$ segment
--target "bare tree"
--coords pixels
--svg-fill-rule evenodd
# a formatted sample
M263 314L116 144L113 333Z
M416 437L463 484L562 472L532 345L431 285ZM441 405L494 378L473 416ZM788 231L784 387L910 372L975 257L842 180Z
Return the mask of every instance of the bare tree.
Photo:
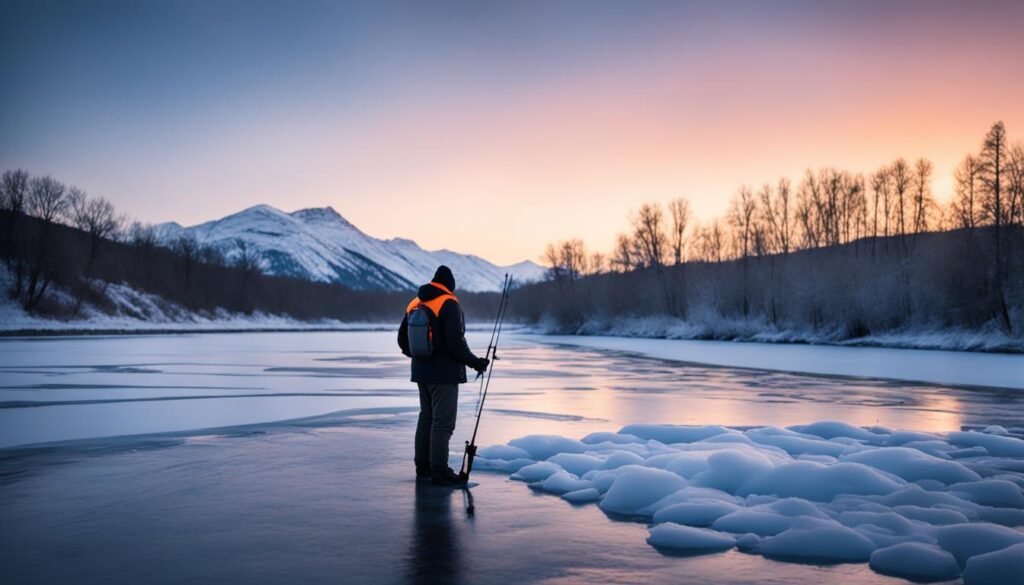
M972 155L967 155L956 168L954 176L955 180L955 194L952 204L957 226L964 228L973 228L978 224L980 212L978 198L978 191L980 184L980 174L981 168L979 159Z
M682 264L684 257L685 234L690 218L690 206L688 201L684 198L680 197L670 202L668 207L672 218L671 246L675 265Z
M70 201L65 185L49 176L31 178L26 205L26 213L47 222L55 222L67 211Z
M564 281L573 282L588 272L588 257L583 241L578 239L572 239L562 242L548 244L545 252L544 259L549 266L548 277L560 283Z
M593 275L602 274L606 272L608 268L608 261L604 253L598 252L594 252L590 254L586 271L587 275Z
M1005 186L1007 171L1007 138L1004 124L1000 121L994 124L984 139L980 156L982 192L982 208L986 218L993 226L995 264L994 279L994 291L997 296L997 313L1005 329L1009 331L1011 327L1005 296L1004 287L1006 276L1006 267L1002 228L1005 222Z
M631 219L634 233L633 240L637 245L640 256L638 260L643 267L653 267L659 269L663 266L666 257L667 237L664 231L662 208L656 203L646 203L641 206L639 210Z
M818 210L824 206L820 202L822 195L816 176L811 170L807 170L799 186L797 194L797 202L795 210L795 216L800 229L800 235L801 247L805 249L815 248L821 245L822 239Z
M895 199L893 212L895 217L894 235L903 236L907 233L907 200L912 181L911 171L909 165L905 159L899 158L893 164L890 169L890 175L892 180L893 194Z
M24 213L26 202L29 190L29 175L27 171L20 169L15 170L7 170L0 177L0 210L12 213Z
M560 244L552 243L547 244L541 261L548 266L546 277L552 280L560 281L563 276L561 262L561 253Z
M759 192L760 202L760 208L766 228L766 235L767 247L770 252L786 254L791 250L792 224L790 205L791 185L789 179L781 178L773 194L772 186L766 183Z
M1005 185L1007 170L1007 143L1005 127L1002 122L998 122L991 128L984 141L980 157L980 172L983 189L982 209L988 223L994 226L998 234L1000 227L1005 224Z
M6 170L0 177L0 210L6 213L5 224L6 231L4 241L3 257L10 267L12 261L15 233L20 217L24 213L29 189L29 174L24 169Z
M42 220L40 229L36 231L34 253L29 259L27 273L27 282L23 281L24 274L20 269L16 275L15 294L21 297L24 308L30 311L35 309L43 298L55 276L54 258L51 250L50 231L51 225L67 211L69 203L68 190L62 183L49 176L32 178L29 182L29 188L25 203L26 213Z
M107 200L103 198L93 198L87 200L81 205L74 208L74 225L89 234L91 238L97 240L114 239L123 224L123 219L116 214L114 206Z
M755 214L757 206L752 190L746 186L742 186L730 202L730 207L727 215L728 221L734 231L734 247L739 258L744 258L750 255L753 243Z
M196 266L200 261L201 247L198 241L190 234L183 234L176 239L172 244L172 249L175 251L181 272L180 284L183 296L187 297L191 288L192 282L192 277Z
M913 198L914 208L913 227L914 233L922 233L928 231L928 215L935 205L931 192L930 184L933 167L932 163L926 159L920 158L915 162L913 182L914 193Z
M77 296L74 308L75 315L79 312L89 289L96 261L99 255L101 246L114 237L121 227L123 219L117 216L113 205L104 198L90 198L82 191L74 187L69 190L69 215L72 225L86 233L88 237L88 251L86 265L82 275L83 283Z
M872 254L874 254L876 248L880 225L879 216L883 209L886 198L883 194L887 177L885 169L881 169L870 176L870 182L872 193L872 216L870 229L872 238ZM883 223L886 216L883 212Z
M1018 142L1009 149L1009 161L1007 167L1007 194L1008 204L1007 223L1011 225L1024 225L1024 143Z
M610 264L612 268L621 272L627 272L633 269L636 265L636 259L634 253L635 247L630 237L627 234L619 233L616 239L616 245L611 257Z
M886 166L878 170L872 177L872 185L875 193L874 228L875 235L881 235L886 238L892 233L891 225L890 221L892 217L892 190L893 182L891 169ZM879 214L881 217L881 231L879 231Z

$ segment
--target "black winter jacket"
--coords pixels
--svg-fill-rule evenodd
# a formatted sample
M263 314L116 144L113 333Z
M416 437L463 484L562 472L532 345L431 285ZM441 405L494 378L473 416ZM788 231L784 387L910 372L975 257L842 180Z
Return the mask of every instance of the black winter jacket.
M472 367L481 360L470 350L465 339L465 330L464 315L461 307L457 301L450 299L445 301L433 326L434 344L434 354L428 359L412 358L411 371L411 381L416 383L439 384L458 384L467 382L466 366ZM404 354L411 357L409 347L407 314L402 320L398 333L398 344ZM418 289L418 300L429 301L445 293L439 288L428 283Z

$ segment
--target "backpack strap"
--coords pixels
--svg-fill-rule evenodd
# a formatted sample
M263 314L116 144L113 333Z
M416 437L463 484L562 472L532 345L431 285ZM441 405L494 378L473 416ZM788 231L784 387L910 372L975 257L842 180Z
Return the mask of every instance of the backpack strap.
M429 284L441 290L443 294L435 298L428 301L422 301L417 297L412 300L407 306L406 313L410 313L421 305L425 306L433 313L435 317L439 317L440 310L448 299L453 300L457 303L459 302L456 296L446 287L440 283L432 282Z
M451 294L443 294L429 301L421 301L420 299L416 298L411 301L407 307L407 314L418 308L421 305L426 307L433 313L435 317L439 317L440 311L446 301L451 300L458 302L458 298Z

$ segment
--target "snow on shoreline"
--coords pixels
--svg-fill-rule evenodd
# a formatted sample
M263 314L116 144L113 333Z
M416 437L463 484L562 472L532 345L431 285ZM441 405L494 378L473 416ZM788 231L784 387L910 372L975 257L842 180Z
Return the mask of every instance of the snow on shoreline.
M538 491L556 495L578 506L594 503L613 519L641 520L650 524L648 543L663 551L693 555L736 549L778 560L815 563L868 562L876 572L922 581L943 581L963 576L966 584L1024 582L1024 442L1001 427L939 434L874 427L862 428L838 422L820 422L802 426L737 429L718 426L628 425L617 432L592 433L580 440L550 435L531 435L480 450L476 469L507 473Z
M778 328L765 321L753 319L737 319L714 316L691 322L668 316L622 317L612 319L592 319L571 330L550 322L543 323L535 328L538 333L558 335L600 336L707 341L724 341L790 344L828 345L889 348L1008 353L1024 353L1024 337L1008 335L993 325L974 330L927 327L912 328L852 338L843 330L810 330Z

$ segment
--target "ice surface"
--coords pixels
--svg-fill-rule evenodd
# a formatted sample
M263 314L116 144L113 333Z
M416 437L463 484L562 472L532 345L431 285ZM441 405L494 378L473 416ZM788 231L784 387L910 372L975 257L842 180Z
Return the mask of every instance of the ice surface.
M226 334L14 339L0 340L0 397L10 405L0 410L0 445L169 430L172 437L144 436L3 451L5 468L14 461L24 473L5 473L0 488L1 582L22 582L26 574L49 576L37 582L109 583L151 581L200 581L212 574L232 574L253 581L302 577L309 582L334 582L340 574L354 582L395 583L429 579L441 562L465 583L504 582L511 573L521 582L628 582L643 574L646 583L756 583L882 585L894 580L870 571L867 563L820 566L776 563L758 554L763 538L751 533L736 534L738 550L692 558L663 555L645 542L650 533L644 524L613 522L596 505L624 468L653 467L682 477L685 487L637 511L645 522L674 505L722 502L784 518L790 528L801 518L826 516L868 538L877 549L933 534L940 525L1013 523L1024 510L972 502L965 490L935 481L893 478L902 488L879 496L841 494L828 503L766 494L737 495L739 487L709 461L713 453L753 475L801 459L832 466L837 457L790 453L761 438L785 435L842 447L844 456L881 447L907 447L961 464L985 478L1017 482L1024 471L1024 459L991 455L982 445L952 445L943 429L983 429L995 421L1018 438L1024 425L1022 393L796 375L668 362L629 355L537 344L535 336L511 336L486 410L480 436L482 446L533 433L585 438L580 455L604 461L578 478L595 486L552 497L504 478L537 460L504 444L498 453L513 459L478 459L475 470L491 469L502 474L475 474L477 515L465 518L461 492L446 492L442 502L412 481L411 446L417 401L404 358L395 354L393 332L375 332ZM721 427L696 431L708 437L688 443L661 443L609 431L633 421L715 423ZM474 388L463 392L453 449L457 458L473 427ZM828 418L864 425L862 439L789 425ZM893 534L888 512L916 521L912 534ZM372 411L357 416L328 415L372 400ZM95 399L148 399L143 402L43 405ZM280 421L213 432L205 427ZM486 335L470 337L471 347L486 347ZM195 394L220 395L212 400L183 399ZM311 415L305 422L280 419Z
M948 384L1024 389L1024 354L986 354L952 351L829 346L819 346L802 344L750 343L719 341L669 339L649 339L584 335L560 336L539 336L537 341L607 350L629 352L660 359L725 366L818 374L882 378Z
M1008 554L982 557L1024 543L1024 459L1013 456L1024 448L1024 440L1006 434L987 432L923 433L824 421L807 425L744 428L639 424L625 425L619 433L595 432L580 441L552 435L526 436L509 442L514 449L490 448L484 452L518 458L525 451L536 461L512 475L539 491L559 495L576 504L595 502L615 519L643 519L651 524L648 542L659 549L694 554L738 548L776 560L821 563L864 563L881 573L922 581L952 580L977 557L973 578L979 582L1020 568ZM505 460L485 460L487 469L501 469Z

